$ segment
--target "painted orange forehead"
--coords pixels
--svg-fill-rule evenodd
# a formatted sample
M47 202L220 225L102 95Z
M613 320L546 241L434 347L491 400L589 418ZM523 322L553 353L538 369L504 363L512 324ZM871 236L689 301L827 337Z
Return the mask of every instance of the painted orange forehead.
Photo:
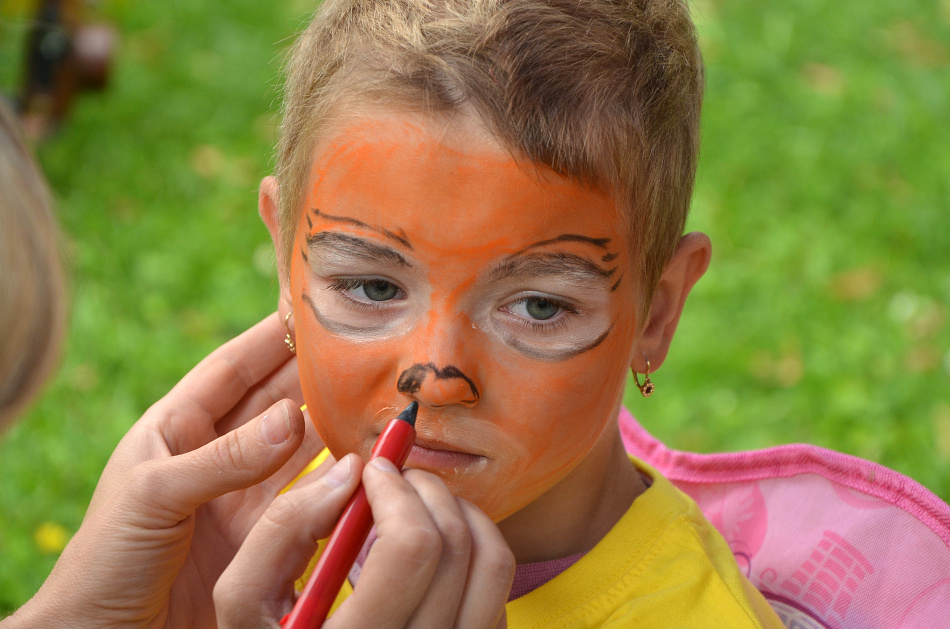
M588 232L616 228L616 224L604 225L604 217L584 210L593 207L615 206L610 193L559 175L542 165L516 159L475 122L463 117L443 126L441 136L433 135L428 125L402 117L389 119L381 117L355 122L318 149L305 208L319 208L332 199L333 213L357 217L391 230L393 209L400 208L398 230L412 235L411 245L428 247L457 257L477 253L478 249L458 249L460 243L450 236L458 233L498 234L497 245L502 245L516 235L515 241L522 242L528 237L550 233L544 216L556 208L573 207L578 215L577 224ZM412 212L414 205L438 203L444 212ZM474 149L467 140L474 135L487 142ZM499 226L499 209L504 209L504 227ZM419 201L420 191L425 191L426 201Z

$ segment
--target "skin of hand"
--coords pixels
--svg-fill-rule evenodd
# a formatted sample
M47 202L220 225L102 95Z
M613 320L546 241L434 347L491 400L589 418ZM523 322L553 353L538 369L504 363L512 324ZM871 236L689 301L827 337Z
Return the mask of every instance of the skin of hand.
M215 627L212 596L213 586L257 521L278 494L324 446L299 410L300 392L296 361L282 342L284 333L279 316L275 313L208 356L164 397L149 409L120 442L104 470L82 524L37 595L2 624L3 629L40 626L75 627Z
M316 470L274 501L251 532L215 587L214 596L219 626L223 629L279 628L279 620L291 610L295 599L294 583L316 550L318 540L328 536L362 476L376 525L377 538L364 565L354 592L324 624L324 629L378 629L452 627L487 629L506 627L504 608L514 575L515 559L496 525L474 505L452 495L438 476L418 470L399 471L386 459L376 459L364 467L358 456L350 453L323 474Z

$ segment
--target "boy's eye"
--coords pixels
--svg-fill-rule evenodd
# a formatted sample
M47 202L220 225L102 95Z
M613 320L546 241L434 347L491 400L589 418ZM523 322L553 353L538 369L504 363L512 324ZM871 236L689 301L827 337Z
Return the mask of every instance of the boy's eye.
M367 298L373 301L386 301L394 298L397 294L399 289L393 284L384 280L373 280L362 283L362 288Z
M528 315L537 320L544 320L549 319L554 316L560 311L560 307L550 300L543 298L530 298L525 301L525 308Z
M370 305L405 298L405 293L395 284L385 279L373 278L340 278L332 281L328 287L329 289L340 293L357 304Z
M563 304L550 298L539 296L534 296L521 299L513 303L508 308L511 313L536 321L543 321L551 319L559 314L566 309Z

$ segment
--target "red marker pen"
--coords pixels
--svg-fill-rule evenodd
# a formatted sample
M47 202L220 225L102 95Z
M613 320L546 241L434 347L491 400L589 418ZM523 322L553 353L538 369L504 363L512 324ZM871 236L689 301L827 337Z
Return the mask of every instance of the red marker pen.
M317 629L322 626L331 607L366 540L373 523L371 509L367 500L364 487L360 485L344 510L309 580L291 612L280 621L283 629ZM373 448L371 458L382 457L388 459L398 468L402 467L413 445L416 433L414 427L419 403L414 401L398 416L387 424Z

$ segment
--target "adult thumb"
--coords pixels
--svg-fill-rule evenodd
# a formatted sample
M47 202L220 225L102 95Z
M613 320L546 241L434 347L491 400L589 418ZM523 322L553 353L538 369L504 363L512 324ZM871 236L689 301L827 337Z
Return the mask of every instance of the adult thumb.
M299 447L305 435L304 417L298 407L289 400L281 400L257 417L196 450L158 461L146 463L141 471L145 477L151 477L143 485L150 503L162 505L166 511L185 517L199 506L229 492L249 487L263 481L282 467Z

